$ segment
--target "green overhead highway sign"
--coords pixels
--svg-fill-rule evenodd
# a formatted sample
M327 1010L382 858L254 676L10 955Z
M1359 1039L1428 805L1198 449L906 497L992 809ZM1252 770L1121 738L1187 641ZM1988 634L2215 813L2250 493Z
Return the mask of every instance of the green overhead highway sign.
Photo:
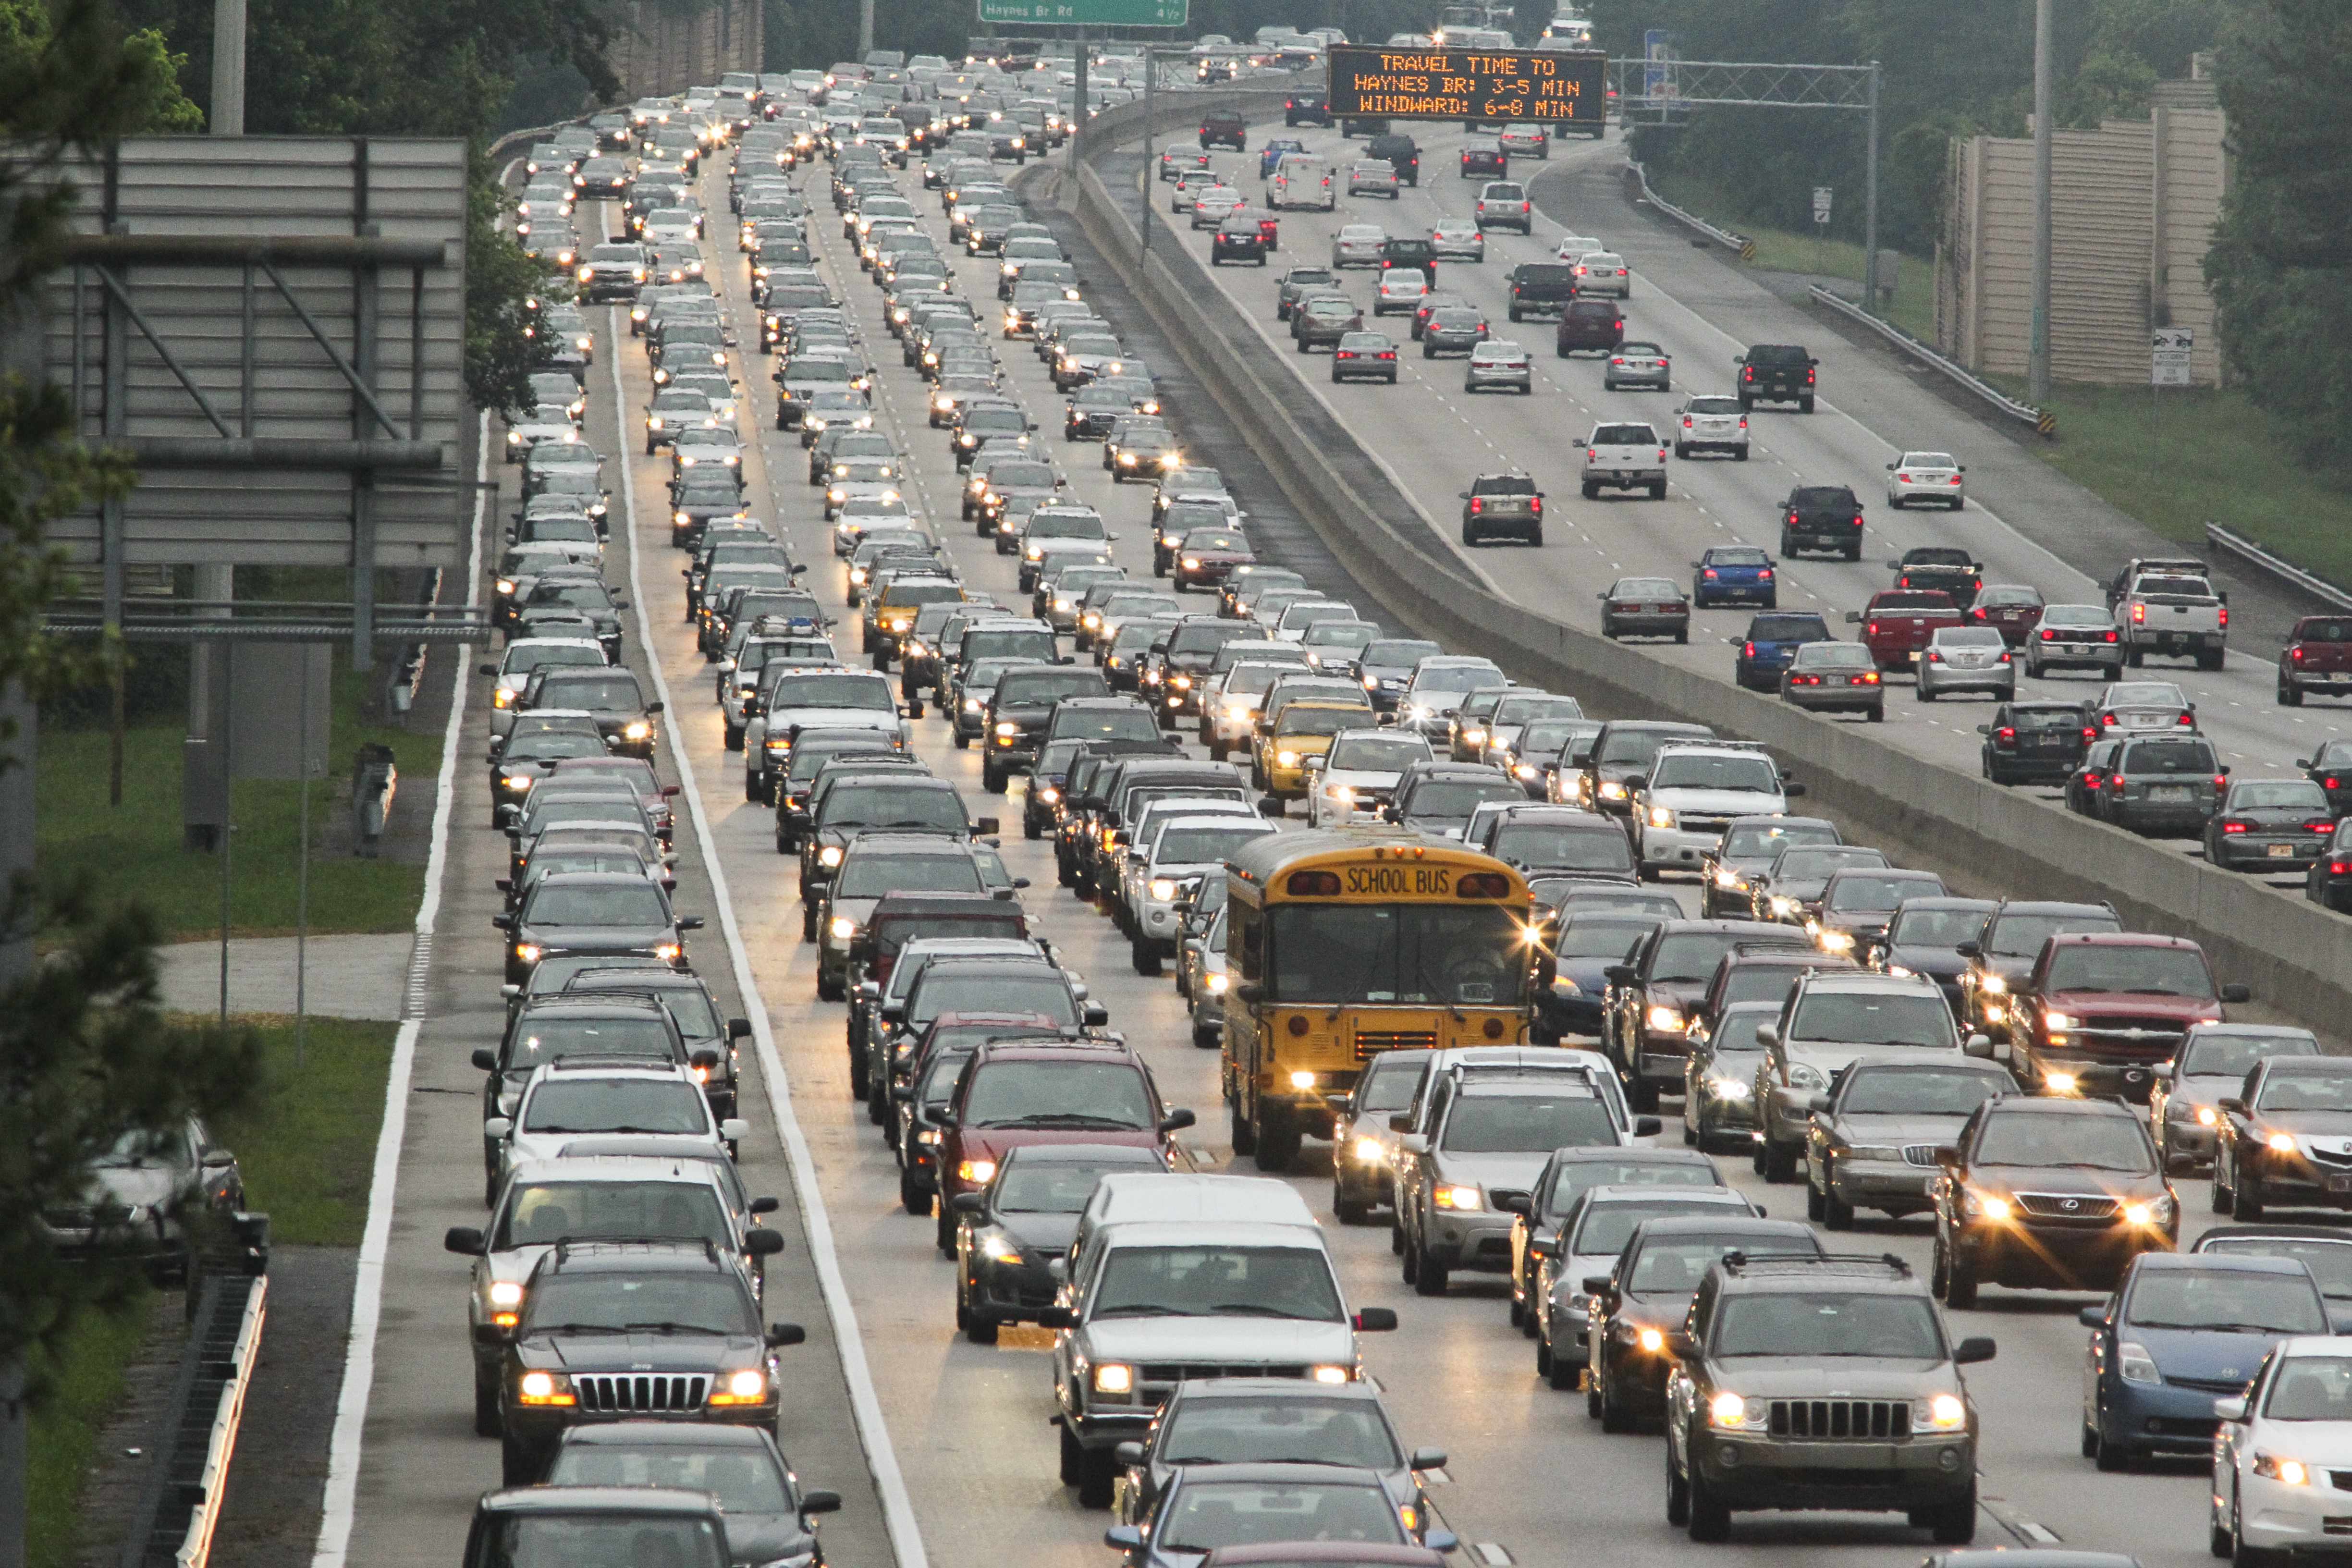
M978 20L990 24L1047 26L1129 26L1173 27L1189 24L1189 0L978 0Z

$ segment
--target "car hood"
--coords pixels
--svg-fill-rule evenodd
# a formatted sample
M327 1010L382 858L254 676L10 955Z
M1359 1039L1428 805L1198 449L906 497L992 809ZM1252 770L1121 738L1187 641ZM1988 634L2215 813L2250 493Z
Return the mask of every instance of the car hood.
M1044 1254L1057 1255L1066 1251L1075 1237L1079 1215L1072 1214L1018 1212L998 1215L996 1226L1026 1248Z
M1816 1397L1833 1393L1836 1397L1866 1399L1915 1398L1940 1391L1930 1380L1943 1363L1938 1361L1842 1357L1828 1361L1812 1357L1742 1357L1713 1361L1719 1381L1748 1398Z
M1785 800L1778 795L1766 795L1753 791L1707 790L1667 787L1645 792L1648 803L1684 812L1726 816L1780 815L1787 809Z
M675 928L667 924L641 926L555 925L528 924L516 928L516 940L538 943L552 951L648 949L675 940Z
M631 1332L604 1334L534 1334L522 1342L533 1363L550 1365L573 1373L652 1370L703 1371L724 1363L736 1367L758 1364L763 1346L756 1337L686 1333Z
M1864 1113L1838 1117L1835 1127L1853 1145L1900 1145L1915 1143L1943 1143L1951 1142L1966 1117L1920 1114Z
M1704 996L1706 987L1706 981L1651 981L1642 988L1647 1005L1670 1005L1686 1012Z
M2209 1383L2250 1381L2265 1355L2286 1334L2170 1329L2127 1323L2118 1327L2119 1337L2144 1345L2167 1380Z
M2339 1144L2352 1150L2352 1114L2338 1110L2263 1110L2256 1112L2257 1118L2263 1126L2291 1131L2308 1143L2326 1147L2333 1152Z
M1887 959L1889 963L1939 981L1953 979L1968 967L1967 962L1950 948L1898 946L1888 949Z
M2084 991L2045 993L2041 1001L2051 1010L2067 1013L2126 1012L2143 1016L2176 1019L2185 1025L2218 1017L2221 1007L2215 999L2146 994Z
M961 1130L957 1138L961 1160L984 1159L1001 1163L1005 1152L1016 1147L1078 1142L1139 1148L1160 1148L1161 1140L1150 1130L1000 1128L973 1128Z
M1500 1190L1524 1193L1529 1190L1549 1156L1549 1150L1537 1152L1459 1153L1440 1152L1433 1157L1435 1177L1441 1184L1475 1184L1486 1190Z
M1089 1320L1084 1330L1090 1361L1197 1362L1227 1364L1252 1363L1354 1364L1356 1353L1353 1331L1346 1321L1315 1322L1254 1317L1165 1316Z
M754 1565L813 1555L816 1542L793 1513L748 1513L729 1509L725 1518L725 1529L730 1561L735 1564Z
M1990 1190L2024 1191L2065 1195L2074 1194L2132 1199L2160 1194L2159 1179L2151 1173L2137 1174L2128 1172L2054 1167L1989 1165L1970 1168L1965 1174L1969 1182Z
M867 728L896 732L898 722L897 715L875 710L814 707L779 709L767 715L771 730L789 731L794 728Z

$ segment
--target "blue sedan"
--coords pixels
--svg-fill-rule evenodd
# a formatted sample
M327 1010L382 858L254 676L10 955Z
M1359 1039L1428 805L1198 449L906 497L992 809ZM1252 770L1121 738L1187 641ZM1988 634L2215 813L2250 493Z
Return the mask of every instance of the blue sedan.
M1607 984L1605 969L1625 962L1633 950L1659 922L1654 917L1616 910L1574 914L1564 921L1553 942L1555 975L1551 984L1536 992L1535 1034L1540 1043L1557 1044L1563 1036L1598 1038L1604 1030L1603 995Z
M2268 1352L2284 1337L2332 1331L2325 1300L2307 1266L2293 1258L2201 1254L2145 1254L2135 1259L2117 1293L2103 1305L2084 1308L2080 1318L2093 1334L2084 1373L2082 1447L2101 1470L2121 1470L2147 1454L2207 1455L2217 1426L2214 1400L2241 1395Z
M1752 546L1721 546L1708 549L1694 565L1692 597L1695 607L1702 609L1727 605L1751 605L1769 610L1777 607L1776 563L1763 549Z
M1778 691L1780 673L1788 667L1797 647L1807 643L1832 640L1832 635L1819 613L1762 613L1752 617L1745 637L1728 639L1740 647L1735 666L1735 678L1739 686L1755 690Z

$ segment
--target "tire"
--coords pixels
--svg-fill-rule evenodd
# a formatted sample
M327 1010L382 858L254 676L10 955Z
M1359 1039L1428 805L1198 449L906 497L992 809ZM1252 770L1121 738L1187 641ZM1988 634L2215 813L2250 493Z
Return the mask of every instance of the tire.
M1669 1525L1679 1528L1687 1526L1689 1520L1689 1489L1687 1481L1675 1472L1669 1446L1666 1454L1666 1519Z
M972 1318L968 1321L963 1330L966 1339L972 1343L982 1345L994 1345L999 1342L1000 1326L993 1321Z
M1254 1140L1255 1147L1254 1160L1259 1170L1271 1173L1286 1171L1296 1160L1302 1135L1286 1114L1267 1115L1262 1104Z
M902 1172L899 1180L899 1192L901 1206L908 1215L919 1217L929 1217L932 1210L932 1194L919 1188L913 1183L911 1173Z
M1806 1216L1808 1220L1816 1223L1822 1222L1825 1212L1823 1193L1811 1184L1809 1173L1806 1184Z
M1704 1543L1720 1542L1727 1539L1730 1521L1729 1510L1705 1480L1703 1474L1695 1468L1688 1478L1688 1535L1692 1541Z
M1796 1180L1797 1152L1772 1140L1768 1133L1759 1145L1763 1160L1763 1174L1767 1184L1786 1184Z
M1237 1157L1254 1154L1256 1147L1255 1129L1236 1107L1229 1109L1229 1141Z
M2095 1451L2093 1458L2095 1467L2101 1473L2120 1473L2132 1469L2139 1458L2137 1450L2128 1446L2109 1441L2095 1431Z
M2144 651L2137 647L2127 649L2125 658L2125 662L2127 667L2134 668L2144 668Z
M1080 1482L1085 1450L1065 1424L1060 1434L1060 1479L1065 1486L1076 1486Z
M1343 1226L1357 1226L1365 1223L1370 1217L1371 1212L1370 1205L1360 1201L1341 1198L1334 1196L1334 1215Z
M1130 944L1131 964L1137 974L1147 977L1159 977L1162 971L1161 959L1156 942L1139 937L1132 940Z
M2234 1568L2272 1568L2275 1554L2268 1551L2253 1548L2245 1542L2238 1501L2233 1497L2231 1531L2231 1561Z
M1974 1541L1977 1522L1977 1500L1975 1485L1972 1479L1966 1489L1949 1501L1932 1510L1925 1523L1937 1545L1966 1546Z
M2233 1219L2241 1221L2256 1221L2263 1216L2265 1204L2259 1177L2250 1176L2242 1171L2234 1171L2231 1193L2231 1215Z
M839 976L828 979L821 970L815 985L819 1000L829 1002L838 1002L845 999L845 976Z
M1439 1263L1426 1252L1417 1254L1417 1264L1413 1283L1417 1294L1425 1297L1440 1297L1446 1293L1450 1277L1449 1266ZM1554 1357L1554 1367L1559 1366L1559 1357Z
M1585 481L1580 486L1580 491L1583 499L1589 500L1598 500L1599 489L1597 485L1590 481Z
M1922 684L1915 687L1915 698L1918 701L1923 703L1936 701L1936 694L1926 685Z
M1635 1419L1614 1396L1615 1380L1599 1378L1600 1363L1596 1363L1590 1372L1587 1380L1589 1389L1597 1384L1599 1387L1597 1413L1603 1433L1614 1435L1630 1433L1635 1430ZM1597 1396L1588 1394L1589 1405Z
M1553 1352L1538 1328L1531 1331L1535 1338L1535 1353L1536 1370L1538 1376L1549 1380L1553 1363Z
M508 1436L501 1440L501 1468L503 1483L508 1486L522 1486L534 1484L538 1479L541 1468L535 1456L520 1447L514 1437Z
M2277 702L2279 706L2299 707L2304 705L2304 693L2298 689L2282 681L2277 689Z
M1001 795L1006 793L1006 774L992 762L984 759L982 766L982 784L985 793Z
M1553 1390L1564 1392L1572 1391L1578 1384L1579 1371L1574 1362L1559 1354L1556 1347L1550 1351L1545 1371L1546 1384Z
M1946 1256L1939 1241L1937 1255L1942 1263L1940 1278L1943 1286L1942 1298L1948 1308L1960 1310L1972 1310L1977 1303L1979 1282L1973 1268L1961 1264L1958 1258Z
M1799 399L1799 410L1801 414L1810 415L1814 412L1814 398L1811 396L1806 396Z
M474 1431L477 1436L486 1437L500 1436L504 1430L499 1397L499 1385L495 1380L486 1384L478 1375L474 1390Z
M1832 1231L1851 1231L1854 1226L1855 1212L1853 1206L1838 1198L1832 1190L1825 1190L1822 1194L1823 1222L1826 1228Z
M1690 448L1685 444L1677 442L1674 444L1673 454L1677 460L1683 460L1687 459L1690 454Z

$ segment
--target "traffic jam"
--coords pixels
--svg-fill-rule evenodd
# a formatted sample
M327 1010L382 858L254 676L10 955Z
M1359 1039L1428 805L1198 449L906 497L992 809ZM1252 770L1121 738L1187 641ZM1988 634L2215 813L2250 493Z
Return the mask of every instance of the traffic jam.
M1647 1445L1605 1508L1706 1542L1853 1540L1910 1551L2015 1539L1979 1485L2026 1426L2078 1428L2082 1471L2206 1477L2210 1549L2247 1565L2336 1544L2334 1458L2352 1440L2352 1355L2331 1339L2351 1289L2352 1071L2178 937L2130 929L2111 906L1951 886L1805 811L1802 759L1555 690L1414 634L1317 567L1294 570L1164 393L1173 378L1094 296L1092 260L1020 174L1069 135L1068 73L923 57L753 77L591 118L532 149L514 226L572 285L536 305L551 353L507 430L493 587L502 645L482 668L505 1034L472 1057L479 1084L480 1221L447 1230L448 1290L466 1293L475 1435L500 1450L467 1561L812 1566L844 1497L796 1474L791 1363L818 1334L764 1308L809 1261L746 1172L772 1024L807 1129L895 1182L894 1258L924 1262L935 1339L1022 1378L1003 1398L1057 1449L1060 1505L1001 1504L1124 1564L1512 1563L1475 1506L1473 1390L1411 1380L1404 1348L1511 1343L1513 1403L1582 1394L1593 1454ZM2264 874L2301 872L2319 902L2352 894L2333 742L2284 778L2233 779L2153 656L2220 661L2227 613L2194 560L2133 561L2105 604L2048 604L1954 552L1910 551L1849 628L1778 604L1774 571L1801 550L1859 558L1862 509L1850 488L1792 492L1778 552L1725 544L1680 579L1598 583L1607 635L1686 642L1699 611L1746 610L1735 679L1800 706L1882 721L1889 689L1988 697L1984 775ZM1464 356L1464 392L1531 393L1533 350L1431 286L1438 265L1528 221L1505 163L1545 133L1507 126L1466 224L1351 233L1266 282L1284 330L1342 379L1396 380L1398 354ZM1205 234L1205 260L1265 260L1288 206L1394 198L1411 142L1381 129L1345 167L1296 146L1237 153L1286 201L1244 200L1209 149L1245 132L1213 119L1139 180ZM1715 443L1743 459L1757 402L1811 408L1814 357L1765 343L1671 423L1596 425L1584 490L1664 495L1664 455ZM1566 246L1514 273L1512 315L1558 315L1559 353L1601 335L1610 384L1668 384L1664 354L1625 335L1633 278L1621 255ZM792 976L679 900L706 812L729 822L732 879L782 907ZM2063 1390L1993 1407L1971 1382L2053 1297L2070 1315ZM1464 542L1544 543L1544 496L1507 464L1469 479ZM2281 704L2352 681L2352 617L2313 617L2280 658ZM1921 450L1887 469L1890 502L1958 505L1963 465ZM2073 662L2101 674L2095 699L2023 697L2018 676ZM1339 277L1378 271L1370 329ZM1095 79L1139 83L1143 62L1105 53Z

